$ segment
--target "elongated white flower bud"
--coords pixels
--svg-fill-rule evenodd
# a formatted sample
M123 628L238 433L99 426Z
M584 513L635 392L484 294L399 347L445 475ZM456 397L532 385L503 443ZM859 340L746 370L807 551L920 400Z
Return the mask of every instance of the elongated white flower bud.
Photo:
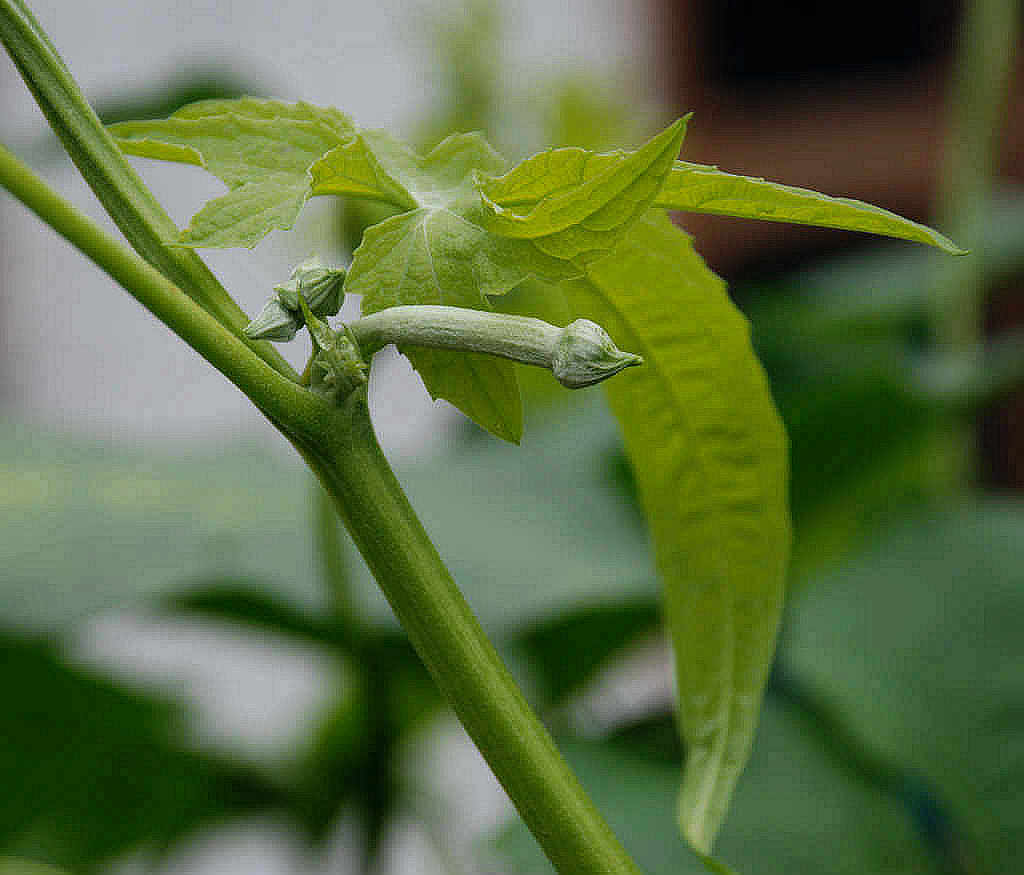
M619 350L601 327L587 320L578 320L563 329L538 319L456 307L430 305L389 307L357 320L349 325L364 355L369 356L391 342L401 347L418 346L485 353L550 369L561 384L571 389L590 386L630 366L643 363L641 357Z

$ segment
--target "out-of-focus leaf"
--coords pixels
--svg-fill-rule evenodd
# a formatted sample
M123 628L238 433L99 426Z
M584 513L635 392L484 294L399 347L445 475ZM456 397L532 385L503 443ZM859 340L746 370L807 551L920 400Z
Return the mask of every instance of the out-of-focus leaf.
M241 766L184 748L184 715L180 709L149 694L133 693L83 671L64 666L47 645L5 635L0 638L0 681L6 697L0 718L0 782L0 853L31 857L77 869L91 866L144 845L159 849L213 819L263 809L281 803L280 795L260 778Z
M164 609L177 614L189 614L241 624L255 626L278 634L321 645L334 646L344 639L345 630L328 618L305 611L267 587L232 578L191 581L187 587L171 594L163 603Z
M487 629L500 640L521 634L524 628L577 609L637 597L657 598L657 587L643 527L613 468L619 441L616 428L600 401L600 389L584 389L576 393L577 403L565 415L529 432L523 449L480 440L466 445L455 455L398 472L401 481L456 580ZM386 612L386 605L362 565L355 577L367 611ZM598 395L589 403L581 403L588 393Z
M870 536L907 509L933 498L943 482L943 448L949 421L885 374L830 376L818 380L808 376L776 394L791 442L791 496L795 537L791 580L805 581L809 574L850 555Z
M518 643L523 649L541 678L545 700L551 704L559 703L589 680L598 669L622 647L644 634L660 628L661 616L658 606L652 598L622 603L610 603L568 613L527 629Z
M950 254L963 255L967 252L936 231L876 206L852 199L831 197L811 190L767 181L763 179L726 173L713 166L676 161L654 205L668 209L800 224L873 233L932 245Z
M754 738L763 688L772 661L791 541L787 501L787 441L762 370L751 348L748 323L730 302L724 284L708 270L685 235L662 214L650 213L628 234L612 256L588 265L584 278L563 285L576 312L603 325L620 345L644 355L645 365L606 383L607 394L621 427L651 531L666 596L667 620L674 646L681 730L688 750L679 806L680 824L688 840L703 853L709 853Z
M16 860L12 857L0 861L0 875L66 875L65 871L28 860Z
M182 458L65 438L22 426L0 425L0 621L33 629L57 631L92 613L151 604L193 581L221 579L257 580L300 612L328 615L312 548L308 478L299 466L249 448L231 446ZM455 576L491 635L504 640L528 625L588 604L657 594L643 529L610 468L619 445L615 426L595 390L581 390L566 416L530 432L527 452L491 441L455 442L450 452L400 470L400 478ZM371 625L394 628L393 616L367 569L350 551L356 609Z
M307 608L324 603L318 587L311 538L306 532L309 511L308 480L297 463L289 466L263 452L241 446L174 457L57 436L24 426L6 425L0 428L0 462L5 488L0 491L0 621L55 632L92 613L140 605L190 581L228 576L266 581L291 600Z
M1014 871L1024 857L1024 673L1020 668L1024 661L1024 511L1017 503L989 501L927 516L895 530L864 557L805 591L795 605L782 659L785 666L875 754L929 780L971 842L959 863L967 871L993 874Z
M781 279L772 299L755 302L751 315L761 340L768 341L773 348L796 347L810 355L830 355L835 345L845 343L862 346L865 341L923 326L929 315L937 269L950 263L929 250L891 244L878 246L873 252L833 257ZM984 252L971 256L985 259L986 274L992 283L1008 280L1024 269L1024 193L1009 188L987 203Z
M0 875L66 875L65 871L47 865L24 859L6 858L0 860Z
M742 875L926 875L939 873L907 813L898 802L864 781L844 763L835 759L803 715L769 696L752 758L738 789L733 810L719 837L716 854ZM652 875L703 874L705 864L676 836L671 812L677 789L678 764L644 757L613 745L570 740L559 744L594 800L643 871ZM496 848L509 870L524 875L539 875L553 871L526 830L519 823L501 835Z

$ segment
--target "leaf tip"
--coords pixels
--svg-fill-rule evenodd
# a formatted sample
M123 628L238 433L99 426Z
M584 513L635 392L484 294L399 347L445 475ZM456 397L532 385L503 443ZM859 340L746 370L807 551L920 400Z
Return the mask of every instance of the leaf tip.
M695 852L703 858L710 858L714 837L705 819L699 816L685 803L681 794L677 814L678 825L682 835Z

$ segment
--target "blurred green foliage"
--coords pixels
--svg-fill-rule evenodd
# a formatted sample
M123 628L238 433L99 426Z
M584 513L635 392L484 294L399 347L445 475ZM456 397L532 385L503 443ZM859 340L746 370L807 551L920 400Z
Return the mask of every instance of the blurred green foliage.
M419 811L436 825L435 803L402 770L407 743L441 713L441 704L364 567L350 553L332 570L317 557L315 504L303 469L242 446L177 457L62 437L7 422L0 430L0 686L6 693L0 717L0 875L45 875L33 859L89 872L135 852L158 856L200 828L262 811L285 816L314 843L323 841L344 811L359 812L368 868L396 814ZM734 291L746 306L791 438L796 546L791 606L755 752L722 835L720 855L741 873L998 875L1024 857L1024 504L965 494L956 482L956 433L983 405L1019 383L1024 357L1014 338L962 361L936 358L926 345L934 256L905 247L884 246ZM632 480L614 425L594 389L569 398L546 373L525 370L528 424L522 448L508 447L465 425L442 455L399 472L401 480L473 607L520 673L537 707L559 728L570 761L646 872L701 871L673 824L681 756L667 704L621 714L601 738L572 730L575 697L660 627L657 587ZM195 742L182 703L77 666L62 649L85 619L111 609L203 618L276 640L302 641L345 666L345 677L306 743L272 766ZM440 31L448 92L419 132L424 143L456 129L488 128L511 155L550 143L595 147L636 140L637 111L629 99L579 74L537 86L532 100L505 101L495 71L500 60L499 13L478 3L457 29ZM1024 268L1024 198L1009 191L989 208L986 259L988 281L999 282ZM550 871L531 838L514 824L480 851L485 866L519 872ZM349 209L340 230L351 250L371 216ZM508 304L545 297L542 285L526 284ZM128 115L165 115L161 96L150 111L133 104Z

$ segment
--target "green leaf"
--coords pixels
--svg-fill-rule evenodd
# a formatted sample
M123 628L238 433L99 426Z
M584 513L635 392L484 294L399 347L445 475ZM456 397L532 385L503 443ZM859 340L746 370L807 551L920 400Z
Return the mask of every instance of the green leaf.
M621 428L654 542L657 562L666 593L667 619L675 650L681 731L689 751L680 798L680 823L687 838L700 852L709 853L754 737L762 693L772 659L783 595L790 536L787 502L787 440L761 368L751 349L748 323L730 302L724 284L709 271L688 240L663 214L651 213L633 228L612 255L588 266L584 277L564 284L575 311L602 324L619 344L642 355L646 365L607 383L606 391Z
M66 875L65 871L30 860L10 858L0 858L0 875Z
M267 586L301 613L324 614L326 601L309 530L309 485L299 468L247 445L179 455L77 440L11 424L0 424L0 562L0 623L29 630L63 632L90 615L115 609L145 609L192 582L234 578ZM401 467L398 475L422 517L430 521L431 535L489 634L503 642L523 627L586 605L616 603L629 598L655 599L656 584L637 513L622 501L608 469L618 445L615 426L598 393L575 393L577 408L567 417L531 429L528 454L499 441L452 441L444 457ZM356 612L374 627L391 630L398 624L369 571L354 555L350 557ZM588 508L585 526L578 517L580 507Z
M770 182L760 178L735 175L721 171L716 167L677 160L654 204L667 209L808 225L873 233L931 245L951 254L963 255L968 253L937 231L878 207L852 199L831 197L811 190Z
M347 139L355 135L356 129L351 119L333 107L321 108L301 101L294 103L251 97L243 97L235 99L216 99L197 101L182 107L173 114L173 118L194 119L231 115L256 120L286 119L296 121L314 121L332 129L340 139Z
M235 816L283 805L283 793L254 769L220 755L196 751L187 736L187 715L181 707L137 688L126 687L61 661L56 647L13 634L0 634L0 681L5 692L4 708L0 712L0 774L5 792L0 799L0 852L36 857L78 871L95 871L99 864L143 847L164 848L202 827Z
M489 211L486 227L493 233L508 237L531 239L541 251L566 259L594 257L598 253L612 248L625 231L645 213L659 191L679 152L686 130L686 118L677 121L636 151L599 154L576 148L557 149L534 155L503 176L477 175L477 186Z
M824 731L791 705L769 697L751 762L737 792L735 812L722 831L717 854L741 875L937 875L943 870L936 865L910 813L891 795L866 780L838 756ZM651 875L705 875L704 863L677 837L671 814L679 767L675 761L652 757L624 747L625 738L612 743L559 739L559 747L642 871ZM482 866L486 871L499 870L493 863L495 852L500 856L501 870L530 875L552 872L552 867L521 823L516 823L500 835Z
M405 210L415 209L418 204L411 194L385 168L370 140L372 133L360 133L352 139L330 151L310 167L313 195L343 195L360 196L385 201ZM383 146L386 142L383 136L379 135L375 138L378 145ZM395 143L395 149L391 150L391 157L395 157L397 147Z
M345 292L363 295L362 310L364 314L403 304L440 304L491 310L486 296L506 293L530 275L562 278L575 272L561 261L538 251L527 241L501 238L485 230L481 203L473 185L473 172L504 166L502 160L478 134L451 136L421 158L380 133L371 141L392 179L396 180L417 204L417 208L368 228L356 252L345 282ZM421 375L432 397L447 399L483 427L506 440L518 442L522 432L521 404L513 364L489 356L403 347L405 353Z
M165 120L122 122L109 128L123 152L134 155L200 165L222 180L230 189L229 194L209 202L194 218L181 236L182 245L212 247L253 246L272 230L290 228L312 192L309 167L326 153L357 135L351 122L337 110L249 98L234 101L214 100L186 106Z
M807 587L795 601L780 662L839 723L873 755L922 781L948 812L958 832L947 851L956 857L949 862L989 875L1017 870L1024 855L1024 635L1024 587L1020 584L1024 558L1024 509L1019 501L987 499L921 515L894 528L854 562Z

